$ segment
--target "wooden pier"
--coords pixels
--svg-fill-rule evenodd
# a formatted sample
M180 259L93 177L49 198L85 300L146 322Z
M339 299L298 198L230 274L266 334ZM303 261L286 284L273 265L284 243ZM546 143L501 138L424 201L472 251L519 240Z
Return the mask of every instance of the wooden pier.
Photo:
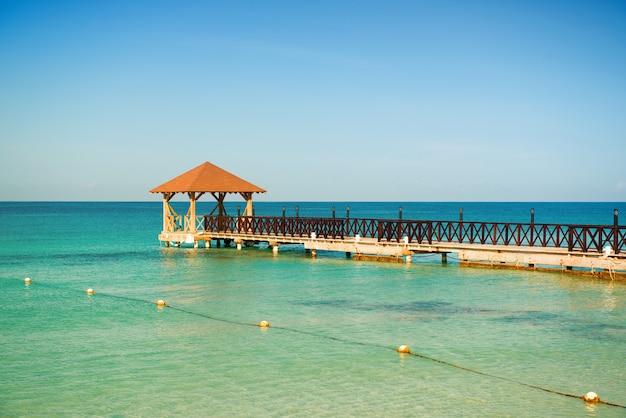
M357 260L400 261L411 263L415 254L440 254L443 263L451 253L464 265L483 266L498 268L548 269L597 275L613 279L626 279L626 228L618 225L616 209L614 225L589 225L535 224L531 215L531 223L463 222L462 215L458 221L385 219L342 218L316 218L298 217L276 216L253 216L252 193L266 193L263 189L245 181L210 163L205 163L155 188L150 193L163 193L163 228L157 239L165 245L202 247L210 248L212 243L229 245L234 244L238 248L265 243L276 253L282 245L301 245L315 257L318 251L343 252ZM235 216L227 216L223 202L228 193L241 195L246 201L245 213ZM210 215L196 215L196 200L205 193L210 193L217 201L216 207ZM186 215L176 214L169 202L176 193L186 193L191 201Z
M410 263L414 254L441 254L442 261L446 262L448 254L454 254L464 265L472 264L495 267L528 268L533 269L548 268L565 270L582 269L591 274L604 274L612 277L626 272L626 227L612 226L444 221L372 219L241 216L236 217L207 215L196 217L196 231L163 231L158 238L166 245L186 243L195 247L211 247L211 242L233 244L241 249L242 245L252 245L265 243L276 252L281 245L300 244L314 256L320 251L344 252L359 260L396 261L400 260Z

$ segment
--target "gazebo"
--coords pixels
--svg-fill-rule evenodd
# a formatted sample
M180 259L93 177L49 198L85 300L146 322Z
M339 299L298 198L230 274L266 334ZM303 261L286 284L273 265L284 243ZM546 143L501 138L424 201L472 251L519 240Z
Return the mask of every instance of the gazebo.
M198 220L196 216L196 202L202 195L209 193L216 199L217 203L211 214L226 215L224 200L228 194L240 194L246 202L246 206L243 215L252 216L252 194L257 193L265 193L266 190L246 181L223 169L208 162L206 162L152 189L149 193L163 193L163 233L174 233L195 234L198 229ZM176 213L170 204L171 199L178 193L185 194L189 197L189 209L184 217Z

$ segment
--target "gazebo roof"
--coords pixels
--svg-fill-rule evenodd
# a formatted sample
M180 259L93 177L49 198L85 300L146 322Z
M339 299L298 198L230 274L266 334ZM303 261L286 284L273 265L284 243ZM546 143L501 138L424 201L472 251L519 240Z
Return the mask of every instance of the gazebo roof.
M206 162L194 168L151 190L150 193L184 193L188 192L241 193L265 193L266 190L244 180L227 171L208 162Z

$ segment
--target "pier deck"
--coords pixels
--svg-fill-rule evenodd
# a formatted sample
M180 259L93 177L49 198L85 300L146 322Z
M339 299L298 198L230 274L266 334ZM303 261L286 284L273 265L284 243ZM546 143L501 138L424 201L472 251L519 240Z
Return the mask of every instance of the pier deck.
M587 273L612 277L623 277L626 273L626 227L612 226L446 221L328 218L270 217L244 216L197 216L194 223L175 219L168 220L168 225L181 225L175 230L162 232L158 239L166 245L186 243L199 247L201 242L210 247L211 241L235 243L237 247L264 242L276 251L281 245L292 244L302 245L316 257L317 251L335 251L353 255L355 259L411 262L413 254L439 253L445 263L448 254L453 254L465 265L482 265L494 267L528 268L535 269L544 267L565 270L582 269Z

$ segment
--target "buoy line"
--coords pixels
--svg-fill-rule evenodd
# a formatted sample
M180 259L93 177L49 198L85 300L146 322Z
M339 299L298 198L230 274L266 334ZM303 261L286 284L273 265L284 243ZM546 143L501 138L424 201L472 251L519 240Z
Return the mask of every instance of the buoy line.
M296 333L299 333L332 340L344 343L388 349L403 354L431 361L483 376L497 379L517 384L542 391L567 397L580 399L588 402L602 404L626 409L626 406L605 401L600 400L595 392L589 392L584 395L575 395L553 390L503 377L475 370L442 360L417 353L413 353L406 345L402 345L396 348L378 344L353 341L311 332L283 327L274 327L274 328Z
M571 398L581 399L588 403L599 404L626 409L626 405L623 405L602 400L595 392L591 391L583 395L576 395L558 391L500 376L472 369L432 357L417 353L412 352L406 344L398 347L390 347L386 345L349 340L342 338L292 328L277 326L273 326L272 328L289 332L303 334L339 342L352 345L358 345L392 350L406 356L411 356L448 366L479 375L505 381L549 393ZM167 308L184 313L197 316L211 320L243 326L251 326L258 327L265 329L270 327L269 322L264 320L259 323L247 323L225 319L176 307L166 303L164 300L153 301L112 294L98 292L97 295L102 296L135 302L140 302L155 305L160 309ZM34 282L31 278L27 278L23 280L27 287ZM95 291L90 287L86 292L90 296L96 295ZM62 287L53 284L36 282L44 285L58 288ZM75 292L85 293L85 289Z

